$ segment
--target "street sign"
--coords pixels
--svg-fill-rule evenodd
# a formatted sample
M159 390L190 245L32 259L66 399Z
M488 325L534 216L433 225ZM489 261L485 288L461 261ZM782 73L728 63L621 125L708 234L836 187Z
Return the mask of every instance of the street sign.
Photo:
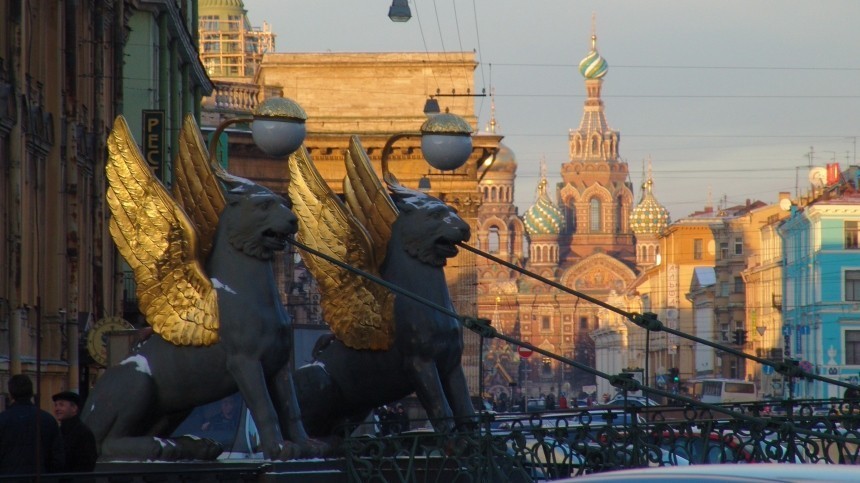
M521 347L518 347L517 351L520 357L524 359L529 358L533 353L533 351L525 347L519 346Z
M657 384L660 385L664 385L666 384L666 380L664 376L662 375L658 375L656 379Z
M763 365L762 368L762 373L765 375L772 375L774 372L774 368L771 366L767 365Z
M791 327L787 325L784 325L782 329L782 335L785 336L789 336L791 333Z

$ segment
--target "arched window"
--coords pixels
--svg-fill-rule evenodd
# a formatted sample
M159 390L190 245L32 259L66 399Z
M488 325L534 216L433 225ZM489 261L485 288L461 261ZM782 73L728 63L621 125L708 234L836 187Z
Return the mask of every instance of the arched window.
M596 136L592 137L591 150L591 154L594 155L598 155L599 153L598 142L598 138L599 137Z
M576 233L576 210L574 205L574 201L571 200L565 207L565 227L568 233Z
M623 198L619 195L616 201L616 215L615 232L620 234L623 230Z
M602 217L601 216L601 205L600 200L596 198L592 198L590 201L589 212L589 217L590 231L594 233L602 231L601 228Z
M494 226L490 228L489 232L488 243L488 253L498 253L500 248L500 237L498 228Z

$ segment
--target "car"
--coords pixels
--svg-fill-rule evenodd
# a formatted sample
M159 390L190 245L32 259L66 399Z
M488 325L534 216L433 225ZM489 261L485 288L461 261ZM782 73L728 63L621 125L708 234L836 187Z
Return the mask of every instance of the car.
M610 472L579 476L575 478L557 480L565 483L594 482L614 483L647 482L758 483L845 482L856 482L858 478L856 467L840 465L819 465L768 463L756 465L700 465L665 467L655 467L619 470Z
M623 395L617 395L605 403L606 406L625 406L648 407L660 406L662 405L647 397L641 396L629 396L625 398Z

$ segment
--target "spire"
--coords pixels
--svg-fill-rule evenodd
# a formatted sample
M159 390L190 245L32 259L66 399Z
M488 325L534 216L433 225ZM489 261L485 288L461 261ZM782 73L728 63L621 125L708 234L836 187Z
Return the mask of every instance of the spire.
M596 20L595 14L592 14L592 21L591 49L589 53L579 64L579 70L582 76L588 79L599 79L605 76L608 70L608 63L598 54L597 49Z
M491 101L491 116L490 120L485 128L485 131L494 134L497 132L497 123L495 117L495 100L494 96L495 94L495 90L493 86L490 93Z

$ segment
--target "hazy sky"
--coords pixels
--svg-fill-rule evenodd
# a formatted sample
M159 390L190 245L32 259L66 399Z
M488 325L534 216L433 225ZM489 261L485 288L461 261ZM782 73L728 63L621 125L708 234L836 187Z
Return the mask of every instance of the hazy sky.
M629 164L637 203L643 160L652 159L656 195L676 219L703 207L710 197L716 205L724 195L729 205L742 203L748 198L776 202L778 191L806 190L810 148L815 152L811 163L821 166L836 159L843 167L854 163L860 120L860 0L723 0L715 1L663 0L409 0L413 17L408 23L393 23L386 17L391 0L244 0L252 26L268 22L275 33L277 52L476 51L480 64L474 73L476 90L495 88L496 117L504 142L515 152L519 166L515 197L521 213L533 203L541 159L545 157L551 186L560 180L560 166L568 160L568 130L579 126L586 90L576 66L589 51L593 12L596 16L598 50L610 65L602 90L609 125L621 133L620 154ZM489 97L475 99L482 129L490 117ZM438 88L450 92L442 79Z

